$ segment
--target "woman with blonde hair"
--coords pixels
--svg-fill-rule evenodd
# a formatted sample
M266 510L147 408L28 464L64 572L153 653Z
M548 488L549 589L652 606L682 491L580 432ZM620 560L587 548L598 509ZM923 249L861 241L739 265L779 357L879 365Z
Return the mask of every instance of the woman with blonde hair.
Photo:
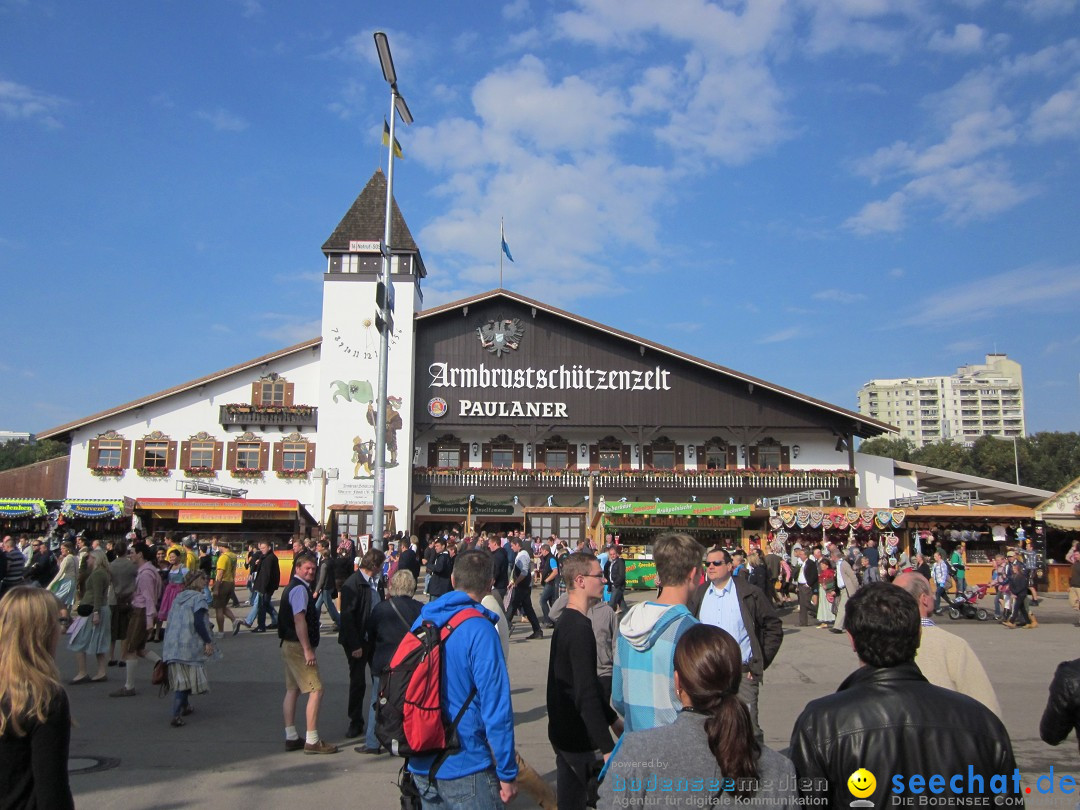
M178 727L185 725L183 718L194 712L188 700L191 694L205 694L209 689L204 663L214 652L213 640L209 620L209 605L203 592L208 580L205 572L197 569L187 573L183 583L184 589L173 599L169 620L166 626L162 658L168 666L169 687L174 693L171 726Z
M107 654L111 646L111 609L107 600L111 579L106 553L100 549L94 549L84 558L84 567L79 576L79 593L78 616L70 631L69 649L75 653L77 671L70 684L77 685L91 682L98 683L107 681ZM87 671L87 653L97 656L97 672L94 677L89 677Z
M17 587L6 594L0 605L0 724L0 794L5 807L67 810L74 807L67 771L71 724L69 704L54 657L60 633L58 601L43 588Z
M69 541L61 543L60 549L59 570L47 587L61 603L60 615L63 622L68 623L76 592L76 582L78 574L78 561L74 544Z

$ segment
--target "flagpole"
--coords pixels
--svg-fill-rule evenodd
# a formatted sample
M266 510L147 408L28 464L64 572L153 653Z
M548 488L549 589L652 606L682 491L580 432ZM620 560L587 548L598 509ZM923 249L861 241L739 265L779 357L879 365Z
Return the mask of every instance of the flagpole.
M504 230L504 222L502 217L500 217L500 237L499 260L499 289L503 289L503 251L502 247L505 241Z

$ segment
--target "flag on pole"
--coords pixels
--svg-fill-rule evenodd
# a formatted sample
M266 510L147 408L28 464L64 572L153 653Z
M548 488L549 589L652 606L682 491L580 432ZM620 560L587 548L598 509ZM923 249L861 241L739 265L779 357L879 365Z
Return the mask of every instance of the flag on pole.
M502 223L500 223L501 249L508 259L512 262L514 261L507 243L505 237L503 230Z
M389 145L390 139L390 129L388 124L384 117L384 127L382 137L382 143L384 146ZM403 154L399 141L394 137L394 155L399 159L403 159Z

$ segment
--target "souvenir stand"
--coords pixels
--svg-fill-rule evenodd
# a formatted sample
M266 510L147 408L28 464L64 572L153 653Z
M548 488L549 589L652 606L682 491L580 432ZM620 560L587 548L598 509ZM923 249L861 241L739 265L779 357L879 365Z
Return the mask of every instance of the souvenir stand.
M661 534L674 531L690 534L706 549L718 544L732 549L741 545L742 519L751 516L751 506L744 504L726 504L605 501L602 497L595 518L601 525L607 542L614 542L623 547L626 564L626 588L631 589L651 589L657 587L655 564L653 560L653 540Z

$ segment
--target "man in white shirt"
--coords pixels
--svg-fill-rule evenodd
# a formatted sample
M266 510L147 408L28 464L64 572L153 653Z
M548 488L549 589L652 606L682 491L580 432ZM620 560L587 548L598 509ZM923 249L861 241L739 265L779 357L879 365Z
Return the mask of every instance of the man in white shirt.
M842 552L838 547L834 547L831 553L832 560L836 571L836 597L837 601L834 624L830 632L838 634L843 632L847 601L858 591L859 584L853 568L843 556Z

